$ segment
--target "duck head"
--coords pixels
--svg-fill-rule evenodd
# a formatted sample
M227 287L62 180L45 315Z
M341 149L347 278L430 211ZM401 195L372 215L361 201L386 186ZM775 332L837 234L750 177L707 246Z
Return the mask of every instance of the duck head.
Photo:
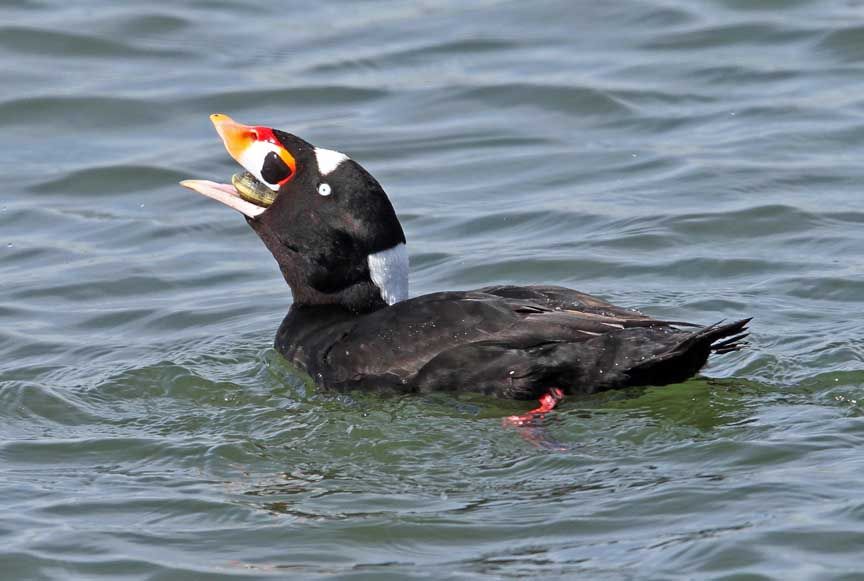
M231 185L202 180L185 180L181 185L217 200L241 213L275 258L286 281L292 290L295 305L338 305L356 312L372 311L405 299L408 293L408 259L404 233L389 199L379 183L361 166L342 153L317 147L294 135L272 128L239 124L226 115L214 114L211 119L228 152L246 171L233 177Z

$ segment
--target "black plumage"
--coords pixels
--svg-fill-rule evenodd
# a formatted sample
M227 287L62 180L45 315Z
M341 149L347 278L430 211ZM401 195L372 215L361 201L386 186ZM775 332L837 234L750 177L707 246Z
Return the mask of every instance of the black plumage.
M570 394L585 394L637 385L661 385L683 381L698 372L712 352L727 352L740 348L749 319L706 327L653 319L635 311L623 309L589 295L561 287L543 286L498 286L469 291L443 292L420 296L361 316L346 309L316 306L294 306L284 319L274 343L281 354L305 369L320 384L342 389L369 388L416 392L444 390L471 391L513 399L534 399L555 385Z
M337 152L319 149L293 135L264 127L246 127L221 114L212 118L230 153L253 175L271 174L279 159L295 166L293 173L277 172L280 184L275 201L265 209L240 200L231 186L191 180L183 184L241 211L273 255L294 295L294 304L278 330L275 345L279 352L309 373L319 384L341 389L392 389L407 392L461 390L519 399L536 398L555 386L567 393L583 394L638 385L660 385L682 381L698 372L712 353L726 353L741 348L749 319L703 327L686 323L654 319L574 290L550 286L497 286L468 291L441 292L407 299L407 256L403 231L385 190L361 165Z

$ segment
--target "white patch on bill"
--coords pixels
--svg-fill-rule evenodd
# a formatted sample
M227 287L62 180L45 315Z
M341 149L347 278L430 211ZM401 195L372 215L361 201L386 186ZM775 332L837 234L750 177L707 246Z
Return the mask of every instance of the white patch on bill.
M279 154L280 148L273 143L262 141L255 141L245 149L237 161L260 182L273 191L278 191L281 187L277 184L272 184L263 179L262 174L263 165L267 155L272 152Z
M367 260L370 273L373 282L379 288L382 299L390 305L408 298L409 263L407 248L404 243L400 243L392 248L375 253L369 255Z
M337 151L317 147L314 149L315 153L319 172L321 176L326 176L335 170L342 162L347 160L349 158L344 154Z

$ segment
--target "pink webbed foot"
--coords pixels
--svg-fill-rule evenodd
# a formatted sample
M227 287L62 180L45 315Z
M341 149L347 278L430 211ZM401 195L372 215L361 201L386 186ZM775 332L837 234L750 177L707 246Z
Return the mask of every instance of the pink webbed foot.
M548 392L539 398L540 405L524 414L510 416L504 419L503 425L519 427L535 425L544 418L547 413L553 410L564 397L564 393L562 389L558 388L550 388Z

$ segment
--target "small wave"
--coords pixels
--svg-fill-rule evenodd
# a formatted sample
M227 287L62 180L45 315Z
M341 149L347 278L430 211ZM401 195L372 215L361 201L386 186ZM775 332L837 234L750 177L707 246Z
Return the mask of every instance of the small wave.
M7 25L0 27L0 47L17 54L49 56L56 58L82 57L111 59L120 57L131 58L174 58L185 56L185 52L174 49L156 48L140 48L130 43L119 40L117 37L105 38L99 36L37 28Z

